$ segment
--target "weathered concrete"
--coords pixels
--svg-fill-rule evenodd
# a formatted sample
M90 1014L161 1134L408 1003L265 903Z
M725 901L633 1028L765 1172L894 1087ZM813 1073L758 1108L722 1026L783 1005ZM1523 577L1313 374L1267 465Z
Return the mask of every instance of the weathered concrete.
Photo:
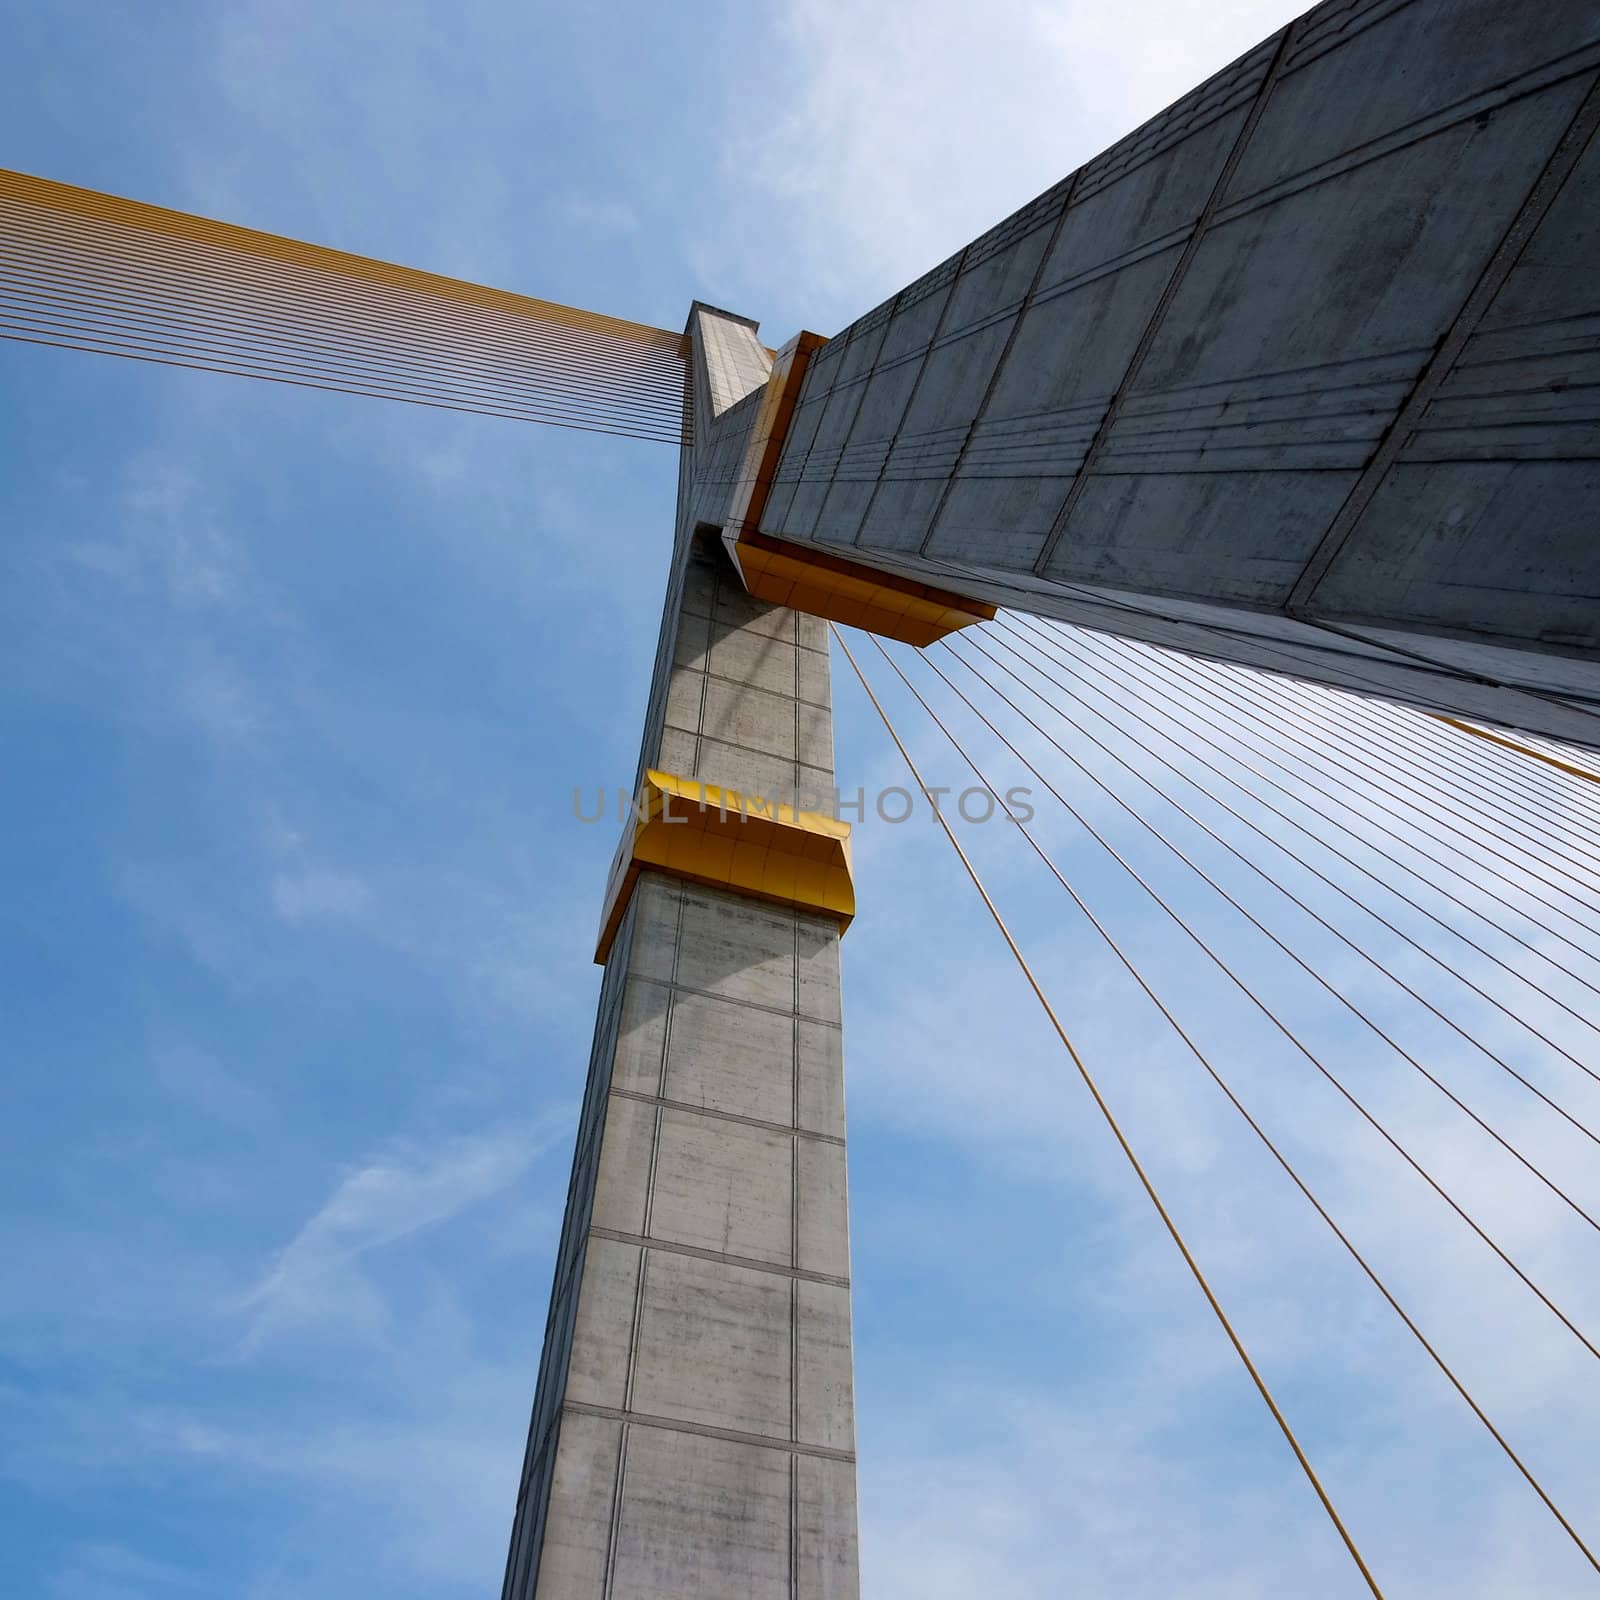
M1600 745L1600 212L1600 7L1592 0L1328 0L830 341L812 359L761 527L998 604Z
M842 1043L836 922L643 873L607 965L504 1590L506 1600L851 1600L858 1595ZM833 786L831 715L825 629L814 619L749 601L717 540L694 537L716 501L695 468L741 448L750 410L740 402L765 380L768 360L749 323L696 310L697 446L685 456L677 542L640 765L756 794Z

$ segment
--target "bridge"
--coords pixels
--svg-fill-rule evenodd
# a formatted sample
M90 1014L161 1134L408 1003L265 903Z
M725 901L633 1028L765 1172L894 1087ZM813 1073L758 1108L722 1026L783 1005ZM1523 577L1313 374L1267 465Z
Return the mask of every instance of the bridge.
M1600 1229L1586 1202L1399 1022L1413 1011L1566 1137L1600 1144L1584 1095L1595 1081L1600 959L1600 430L1597 419L1600 14L1575 0L1327 0L845 330L767 345L757 320L695 301L682 332L635 325L10 173L0 184L0 335L674 444L681 453L672 560L630 811L596 918L600 1003L505 1578L504 1600L853 1597L858 1591L840 942L859 908L832 741L833 664L864 690L994 931L1172 1242L1368 1592L1384 1592L1350 1527L1118 1118L1116 1075L1081 1051L1063 978L1029 959L943 791L1017 832L1065 914L1086 918L1144 998L1319 1218L1589 1569L1596 1535L1550 1488L1248 1102L1231 1069L1082 890L1034 807L1104 854L1214 982L1416 1177L1444 1228L1461 1230L1590 1357L1600 1348L1511 1244L1372 1108L1361 1085L1188 909L1196 893L1226 905L1398 1074L1413 1074L1569 1216Z

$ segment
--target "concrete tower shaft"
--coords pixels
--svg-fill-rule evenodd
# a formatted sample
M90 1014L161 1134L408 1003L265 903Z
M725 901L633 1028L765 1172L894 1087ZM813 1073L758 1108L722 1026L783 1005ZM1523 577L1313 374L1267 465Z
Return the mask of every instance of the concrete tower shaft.
M505 1585L506 1600L853 1600L858 1591L838 915L649 867L637 872L607 953L597 1027ZM772 364L751 323L699 308L691 316L697 444L684 452L676 543L638 776L654 771L753 797L831 792L834 778L826 626L815 617L751 599L718 538L695 534L702 521L719 525L730 495L726 463L740 459Z

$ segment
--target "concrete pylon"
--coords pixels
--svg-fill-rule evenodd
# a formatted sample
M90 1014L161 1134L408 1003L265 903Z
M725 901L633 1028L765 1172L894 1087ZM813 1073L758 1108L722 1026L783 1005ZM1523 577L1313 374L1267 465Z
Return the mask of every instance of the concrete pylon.
M1153 643L1600 747L1600 242L1600 13L1593 0L1326 0L829 340L810 363L757 531L770 541L827 552L980 599Z
M648 827L631 819L616 881L596 1032L503 1593L510 1600L854 1600L858 1590L838 910L736 874L715 887L709 869L661 870L630 846ZM640 777L752 796L831 795L834 783L827 636L819 618L752 598L718 536L773 363L750 322L698 306L691 315L697 443L684 453L675 550L640 761Z

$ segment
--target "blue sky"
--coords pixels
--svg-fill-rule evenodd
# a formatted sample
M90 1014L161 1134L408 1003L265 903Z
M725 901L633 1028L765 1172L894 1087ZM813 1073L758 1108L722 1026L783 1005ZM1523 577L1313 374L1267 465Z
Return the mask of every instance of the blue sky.
M650 446L49 351L0 345L0 701L6 753L0 796L0 1163L0 1522L13 1594L78 1600L493 1595L502 1569L597 982L590 942L613 836L572 820L572 787L625 782L633 767L670 536L674 453ZM695 296L759 316L768 340L841 326L1285 20L1280 4L960 5L794 0L764 8L248 3L123 8L58 1L12 17L0 129L3 164L674 328ZM1346 1596L1361 1586L935 832L917 824L858 832L861 915L845 946L864 1578L873 1600ZM973 845L1391 1594L1501 1600L1591 1593L1571 1548L1053 889L993 827ZM1435 1204L1071 829L1046 814L1043 830L1084 894L1126 936L1574 1516L1600 1533L1591 1360ZM1560 1209L1095 800L1089 809L1196 914L1587 1327L1600 1326L1600 1251ZM1287 920L1295 941L1580 1194L1596 1199L1587 1149L1322 934ZM836 658L840 781L903 781L876 719ZM1595 1123L1600 1092L1541 1056L1518 1027L1459 994L1450 1004ZM960 778L901 692L888 694L933 771ZM1542 1004L1538 1023L1591 1055L1596 1036ZM1283 907L1238 872L1227 880L1265 918ZM1486 970L1483 984L1532 1016L1530 992Z

